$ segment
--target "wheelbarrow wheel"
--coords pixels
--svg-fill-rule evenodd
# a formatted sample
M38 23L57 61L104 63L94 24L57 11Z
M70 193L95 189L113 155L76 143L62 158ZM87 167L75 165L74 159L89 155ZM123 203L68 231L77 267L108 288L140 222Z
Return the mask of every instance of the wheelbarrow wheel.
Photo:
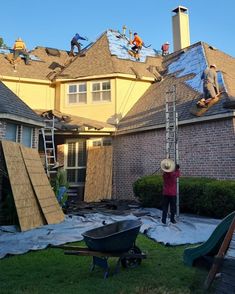
M141 258L133 257L134 258L130 257L126 257L121 260L122 267L123 266L125 268L134 268L141 264L142 259ZM128 252L128 254L140 254L142 253L140 249L136 246L132 247Z

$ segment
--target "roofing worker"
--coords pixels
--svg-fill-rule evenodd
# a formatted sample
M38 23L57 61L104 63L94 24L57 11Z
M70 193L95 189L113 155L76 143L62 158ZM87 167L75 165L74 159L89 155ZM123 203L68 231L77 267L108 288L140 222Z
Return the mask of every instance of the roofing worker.
M202 76L203 80L204 96L197 104L200 107L207 107L207 105L211 100L215 98L220 94L219 89L218 81L217 77L216 66L215 64L211 64L210 67L205 69Z
M168 206L170 206L170 220L172 224L176 223L175 217L176 211L177 179L180 175L180 169L179 165L174 163L175 162L170 159L164 159L161 163L161 167L163 171L163 196L162 217L162 223L166 225L167 214L168 210Z
M136 32L134 34L134 38L131 42L130 40L130 44L134 44L134 45L131 49L136 53L138 54L141 49L142 49L143 43L142 39L140 38Z
M18 38L15 42L13 47L13 51L14 59L15 61L20 54L24 56L26 66L27 65L29 65L29 55L27 51L26 45L25 44L21 38Z
M81 46L80 42L77 41L80 40L86 40L88 39L81 36L80 36L77 32L73 38L72 38L71 42L71 46L70 55L74 55L74 47L76 46L78 49L78 54L79 54L81 50Z
M162 46L161 48L162 52L162 56L165 56L169 54L169 44L170 46L169 42L165 42Z

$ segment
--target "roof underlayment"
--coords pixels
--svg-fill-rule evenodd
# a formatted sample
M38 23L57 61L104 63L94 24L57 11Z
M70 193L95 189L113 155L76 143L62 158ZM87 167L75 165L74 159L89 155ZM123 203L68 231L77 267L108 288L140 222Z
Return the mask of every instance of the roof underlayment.
M203 94L203 81L202 77L203 71L208 67L202 43L197 45L197 46L186 49L182 52L179 58L168 66L168 74L174 74L178 77L182 77L191 74L195 74L194 77L186 81L186 84L198 92ZM225 85L222 73L218 71L218 80L219 86L221 90L226 90Z
M133 45L129 44L129 41L127 37L122 35L121 33L114 31L108 30L107 32L107 36L109 43L109 48L111 55L114 55L121 59L125 59L133 61L137 60L129 54L127 50L130 50ZM158 55L159 55L159 51L156 50L151 48L146 48L143 46L140 52L140 62L145 62L147 57L149 56L154 57Z

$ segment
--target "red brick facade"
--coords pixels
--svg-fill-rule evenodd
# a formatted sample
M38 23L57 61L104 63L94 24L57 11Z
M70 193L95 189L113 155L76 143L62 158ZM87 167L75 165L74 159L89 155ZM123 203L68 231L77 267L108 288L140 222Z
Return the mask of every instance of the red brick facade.
M181 168L182 176L211 177L221 179L235 179L235 119L228 118L223 120L202 122L188 125L181 125L178 132L179 138L179 161ZM165 128L156 130L117 136L114 139L113 194L113 198L120 199L129 199L133 197L133 191L132 186L135 181L140 177L154 173L159 169L161 160L165 158Z

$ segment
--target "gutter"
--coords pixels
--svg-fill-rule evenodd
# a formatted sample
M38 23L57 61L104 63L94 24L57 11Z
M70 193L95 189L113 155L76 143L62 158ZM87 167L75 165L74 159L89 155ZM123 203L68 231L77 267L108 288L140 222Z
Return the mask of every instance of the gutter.
M13 121L24 123L40 127L44 127L45 125L45 123L43 122L36 121L32 119L25 118L20 116L9 114L0 113L0 119L12 120Z
M196 123L216 120L220 119L227 118L235 117L235 111L232 111L234 112L223 114L219 114L207 117L199 117L178 122L178 125L185 125L192 124ZM137 128L132 130L122 131L118 131L117 129L116 135L126 135L126 134L139 132L148 131L152 130L165 128L165 123L163 124L155 125L144 127Z

